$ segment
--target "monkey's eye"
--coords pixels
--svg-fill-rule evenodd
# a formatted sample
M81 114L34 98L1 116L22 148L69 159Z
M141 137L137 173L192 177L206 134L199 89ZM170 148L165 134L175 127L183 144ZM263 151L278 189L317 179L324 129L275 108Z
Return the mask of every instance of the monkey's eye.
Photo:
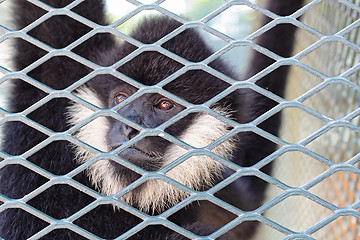
M119 93L115 95L114 100L115 104L118 104L127 99L127 95L123 93Z
M165 110L169 110L174 107L174 105L172 101L168 99L161 99L157 106L160 109Z

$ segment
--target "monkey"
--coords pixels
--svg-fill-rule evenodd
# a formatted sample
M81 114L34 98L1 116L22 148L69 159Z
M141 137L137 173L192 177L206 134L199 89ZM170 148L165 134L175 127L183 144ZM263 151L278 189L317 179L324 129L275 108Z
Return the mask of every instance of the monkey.
M17 70L29 69L21 79L14 79L9 100L9 111L13 113L27 112L17 120L9 120L4 127L4 137L1 149L4 157L0 164L0 195L2 200L0 216L0 237L6 239L26 239L32 236L48 239L84 239L96 236L107 239L119 237L133 239L189 239L161 222L146 225L146 219L163 213L185 200L194 193L209 190L232 173L226 164L227 160L241 167L250 167L276 150L276 144L250 131L240 131L223 140L218 141L236 127L231 123L244 124L249 123L276 105L273 101L250 89L235 89L207 107L208 111L196 110L195 106L205 106L212 99L231 87L233 81L226 81L208 72L209 68L235 81L245 80L270 65L272 61L257 53L252 56L246 76L241 79L218 57L204 67L185 69L188 63L201 63L214 53L194 28L188 28L161 44L162 52L157 49L140 50L138 56L128 57L139 49L140 44L153 44L180 27L181 23L168 17L153 17L143 20L130 36L133 40L118 44L109 32L92 34L81 43L69 48L74 42L91 31L91 26L81 23L67 15L55 15L32 27L27 33L33 40L42 42L39 47L23 39L15 39L14 63ZM218 192L217 197L229 200L232 205L246 211L255 209L261 205L266 187L257 177L240 177L228 188ZM211 208L203 201L193 201L166 219L188 231L189 236L206 236L212 234L217 228L216 224L201 218L203 212ZM258 44L284 57L291 56L295 27L281 25L259 37ZM15 23L19 29L23 29L46 13L44 9L24 0L14 0ZM86 0L72 7L71 11L99 25L107 25L102 0ZM257 85L282 97L285 85L288 68L284 66L256 81ZM289 15L302 6L302 0L285 1L271 0L268 9L280 15ZM258 126L277 137L280 125L280 116L276 115ZM54 8L62 8L71 4L71 0L43 0L42 3ZM47 57L49 49L65 49L64 54ZM252 226L242 230L246 235L243 239L248 239L254 232ZM205 149L209 154L196 153L189 156L188 151ZM145 222L144 226L137 233L128 230ZM271 174L271 163L260 170ZM225 234L217 239L241 239ZM29 111L30 106L40 102L44 104ZM80 210L89 205L91 210L78 214ZM32 214L35 210L42 211L40 217ZM80 57L85 64L77 62L75 56ZM32 123L39 123L42 127L34 128ZM80 233L73 228L70 223L79 227ZM29 81L42 83L35 87ZM286 43L280 41L280 37L286 37ZM127 209L138 210L137 215ZM263 24L271 21L264 17ZM173 120L173 124L167 124L167 120ZM36 61L38 65L28 68ZM56 182L61 177L62 181Z

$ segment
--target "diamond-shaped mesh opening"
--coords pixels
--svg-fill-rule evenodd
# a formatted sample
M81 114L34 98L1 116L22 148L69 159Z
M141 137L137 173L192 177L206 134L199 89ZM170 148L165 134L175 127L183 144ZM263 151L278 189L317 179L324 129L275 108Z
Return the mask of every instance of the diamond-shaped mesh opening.
M274 170L271 175L275 177L286 184L292 187L300 187L316 177L321 174L329 168L327 165L303 153L298 151L292 152L287 152L279 157L275 162Z
M174 223L181 226L187 230L195 234L200 236L207 235L211 234L232 221L237 217L237 215L209 201L203 200L192 203L192 205L187 206L173 214L169 218L169 220ZM208 225L213 227L208 229L205 234L201 234L200 229L198 224L189 224L184 226L183 222L178 219L182 219L190 213L194 214L198 214L198 210L200 214L199 217L205 224L210 224ZM235 232L240 230L233 229L233 230L224 235L228 237L237 235Z
M347 6L339 1L331 0L321 2L311 9L306 12L303 17L303 21L307 23L311 27L319 31L324 34L329 35L334 34L342 29L345 24L349 25L354 22L358 19L357 17L358 11ZM312 16L318 16L318 19L317 19ZM328 22L322 22L326 20Z
M30 107L37 102L43 98L48 94L43 90L47 89L40 89L30 84L35 82L32 80L26 79L26 81L21 79L12 79L1 84L0 88L4 94L3 96L8 96L8 99L3 99L3 105L1 106L4 110L15 113L23 111ZM17 90L19 88L26 88L27 92L32 94L33 98L24 98L22 93L16 93L9 95ZM15 101L17 101L16 103L15 105Z
M310 149L318 153L334 162L344 162L348 160L352 157L358 154L358 147L357 143L360 137L360 133L352 130L346 127L340 127L338 128L334 128L330 130L323 134L308 145L306 146ZM348 149L348 151L341 151L341 149ZM321 148L317 147L321 145Z
M358 100L360 97L360 92L355 89L351 87L347 87L346 85L342 84L332 84L327 86L315 95L304 102L304 104L309 106L315 110L320 112L324 114L328 117L335 119L339 119L344 117L360 107L360 103ZM317 104L321 102L327 103L327 105L323 104Z
M285 191L277 186L276 186L272 184L268 184L268 185L265 195L266 193L265 201L264 199L263 204L267 204L267 202L282 195ZM277 162L275 162L274 167L274 171L275 173L271 175L275 178L278 177L279 173L281 170L278 171L278 169L283 169L277 167ZM260 229L264 228L263 227L263 225L261 225ZM271 212L268 216L272 216ZM276 214L275 210L273 213ZM266 213L264 216L267 217ZM281 216L281 213L280 214Z
M315 232L313 236L317 239L356 239L359 235L359 226L360 224L359 219L353 216L340 216L340 217L333 221L329 224L320 229L319 231Z
M106 25L109 23L107 22L101 21L98 19L102 19L98 16L105 15L105 14L100 11L96 11L96 13L93 12L85 14L82 11L86 4L85 2L80 2L80 3L75 6L76 7L71 8L71 11L76 13L83 17L87 18L87 19L96 23L97 24L102 25ZM72 2L70 1L66 1L68 2L60 3L50 3L53 4L59 4L66 5L64 6L57 6L60 7L65 7L68 4ZM117 1L117 2L121 2L121 6L125 6L127 2L128 1L118 0ZM103 18L109 19L111 17L106 14ZM116 9L119 10L119 8Z
M220 37L219 37L212 32L208 32L207 30L200 28L202 27L199 27L195 28L190 28L192 29L199 33L204 41L205 41L212 50L214 52L218 51L227 45L228 45L228 42L222 38Z
M76 161L73 161L67 164L66 160L60 161L55 161L56 155L59 149L64 149L63 157L68 156L66 157L74 156L69 145L72 145L72 143L64 140L65 141L54 141L49 143L44 147L41 148L27 157L28 161L33 163L45 170L53 174L58 175L64 175L74 170L77 166ZM40 161L38 161L39 156L48 156Z
M135 5L125 0L115 0L110 1L106 1L106 9L107 15L106 13L106 18L110 24L111 24L124 17L127 16L132 13L132 11L136 9ZM120 26L122 27L116 28L120 31L128 35L133 27L132 24L124 24ZM129 19L129 21L135 20L133 19L136 18L136 15ZM76 9L75 12L77 12Z
M265 236L270 239L284 239L286 238L286 234L275 229L265 224L261 223L256 232L254 237L252 238L257 239L261 239Z
M271 170L272 166L272 161L276 158L273 156L268 158L269 155L275 154L276 149L280 147L280 145L270 139L260 135L253 132L244 132L239 134L239 139L243 139L244 141L248 141L247 144L240 145L240 149L236 150L238 153L242 153L241 157L237 158L232 161L238 165L244 167L251 167L255 165L259 168L260 166L260 171L265 172L263 173L269 174ZM258 151L258 146L263 146L262 151ZM257 164L260 160L265 160L261 163Z
M192 157L188 157L185 161L173 168L165 175L169 177L181 182L182 183L195 190L202 191L208 190L216 181L217 177L217 168L221 168L222 164L219 163L211 157L204 155L197 155ZM197 184L193 184L192 180L196 177L193 173L195 171L203 175L203 179L199 183L199 187ZM175 159L182 156L182 154L187 151L184 151L179 150L179 155L175 155ZM170 160L172 156L170 156L169 159ZM212 170L215 172L210 172ZM201 162L198 164L196 163Z
M91 28L76 20L67 16L61 15L53 16L31 30L27 33L31 36L35 36L42 42L54 48L60 49L65 47L91 30ZM61 24L61 22L66 22L70 25L75 26L74 30L66 29L62 29L61 34L58 34L55 29L49 29L49 35L43 36L37 33L45 31L41 28L46 28L49 24L52 25ZM54 36L52 37L57 39L55 40L50 37L49 36Z
M125 76L120 76L117 72L110 74L98 74L95 76L89 75L84 78L84 82L78 86L73 89L72 93L82 99L97 107L105 109L111 108L114 103L111 97L115 97L117 93L124 91L123 89L127 89L132 88L131 94L135 94L139 89L139 83L130 79ZM79 101L75 102L85 105ZM101 88L100 85L107 86Z
M198 49L196 53L190 55L185 52L189 50L189 46L183 46L179 47L177 43L179 38L186 40L185 39L191 38L194 32L198 33L206 41L209 39L214 39L218 41L218 43L210 46L212 51L218 51L221 47L225 46L226 42L222 39L200 28L188 28L179 34L165 42L162 46L164 48L192 62L199 62L204 60L212 54L208 46L204 46L203 43L195 39L189 42L191 48ZM179 27L181 26L179 22ZM211 41L212 43L215 41Z
M359 194L360 181L360 177L356 174L352 172L348 171L341 171L333 174L309 190L311 192L322 198L327 201L339 207L347 207L358 201L357 195Z
M359 62L347 61L340 61L344 58L345 54L354 56L354 59L358 59L358 54L356 50L340 42L331 41L325 43L317 48L300 60L302 62L314 68L331 77L337 76L341 74L346 70L355 66ZM327 65L319 64L323 62L329 62L329 64ZM334 60L330 62L328 60L329 57Z
M15 29L15 27L12 21L10 20L12 20L11 16L12 12L10 8L11 6L11 1L2 1L0 4L0 12L2 13L2 17L0 21L0 25L1 25L6 28L13 30ZM5 30L1 27L0 28L0 37L4 32L5 34Z
M62 109L67 108L69 105L69 100L65 98L54 98L39 107L30 113L27 117L35 122L36 122L42 125L42 126L55 132L61 132L65 131L70 128L69 127L66 123L66 118L67 120L66 112L64 115ZM59 116L56 120L57 121L49 121L49 117L54 115ZM53 105L57 106L57 108L52 108ZM39 92L37 88L35 93ZM61 124L61 123L65 123L66 124Z
M15 235L16 231L24 227L28 227L30 229L21 236L25 239L26 239L35 234L39 231L46 227L48 223L44 221L30 213L22 209L14 208L10 208L12 209L5 209L2 213L2 217L9 217L14 220L10 224L0 226L11 233L6 236L10 236L10 238ZM5 237L0 235L0 237ZM1 227L0 230L2 230Z
M53 57L48 60L37 67L28 73L28 75L36 80L40 81L46 85L56 90L64 89L65 88L79 80L83 77L90 72L90 69L86 67L82 64L77 61L70 58L66 56L60 56L58 57ZM65 81L60 77L64 75L65 70L68 74L65 76L70 79L72 81ZM48 69L52 69L51 73L46 70ZM73 69L78 69L78 71L73 71Z
M12 60L11 57L14 50L15 52L14 45L17 42L21 42L24 44L31 44L20 38L9 38L0 42L0 51L1 63L1 67L10 70L14 70L15 68L14 63L10 60ZM36 57L35 58L34 60L36 60L40 57L39 55L37 59L36 56L32 56L32 58ZM34 46L32 47L37 48L38 51L41 51L41 49ZM0 77L4 75L2 74L4 73L0 72ZM43 55L46 53L45 50ZM22 66L23 68L27 66Z
M56 219L61 219L70 217L73 214L90 204L94 199L88 195L76 189L71 186L63 184L58 184L52 186L31 199L28 202L29 205ZM72 199L76 199L80 204L73 204ZM67 209L66 213L60 209Z
M314 44L321 39L320 38L318 35L309 32L301 28L297 28L296 31L296 37L300 36L304 38L304 40L303 44L295 46L292 54L293 56L297 55L308 47ZM301 20L304 18L300 17L298 20L302 21ZM301 83L306 85L305 81ZM290 66L293 67L297 67L294 65ZM304 74L306 74L305 72L304 70ZM289 24L286 25L290 26ZM286 26L285 24L284 26Z
M270 29L264 33L262 33L266 36L273 36L277 34L282 34L285 28L286 29L290 28L294 28L296 27L291 24L285 23L281 24L279 24ZM284 45L288 43L289 42L288 39L284 38L283 40L285 41L281 42L278 42L278 44L282 44ZM282 57L287 57L280 51L276 53ZM258 45L265 47L266 47L267 43L263 43L262 45L261 43ZM254 41L257 42L257 38L255 38ZM285 50L288 48L284 47L284 51ZM270 51L273 49L269 49ZM269 41L271 41L270 39Z
M108 131L109 129L108 125L111 120L111 118L105 117L97 117L88 123L83 126L76 126L76 130L72 135L83 142L98 150L103 151L109 151L108 147L107 149L105 134L103 131ZM84 120L88 117L90 117L93 113L90 109L86 109L85 107L83 108L87 110L83 112L81 116L79 116L79 119L74 119L75 122L73 123L78 123ZM81 135L78 135L80 131ZM97 138L94 139L95 135ZM87 114L88 112L88 115L84 115Z
M101 66L110 66L122 59L124 57L121 53L111 54L107 53L110 44L104 44L110 42L120 44L124 44L124 39L113 34L107 33L96 33L88 37L73 49L72 51L77 54ZM98 47L97 51L92 54L88 54L88 50L92 45L97 45ZM132 44L130 47L136 49Z
M279 224L293 231L299 232L304 231L332 213L332 211L302 196L293 196L287 198L270 209L264 213L266 217L267 215L269 219L275 221Z
M245 96L250 95L249 97L245 97L241 96L240 97L239 109L247 110L248 104L251 104L253 102L257 102L258 99L263 99L265 104L269 109L270 110L278 105L278 102L272 98L269 98L267 94L266 97L261 91L261 88L260 90L256 89L256 91L252 89L241 89L239 94L244 94ZM275 131L277 126L272 126L269 130L269 125L272 121L269 119L278 118L280 114L276 114L282 109L277 109L277 110L271 113L266 113L265 109L258 109L257 115L258 114L257 118L241 118L242 122L238 122L241 123L249 123L257 119L256 123L255 124L262 129L264 129L270 132L271 134L274 129ZM263 84L262 79L261 79L259 80L258 80L257 84ZM280 94L276 91L278 90L273 90L274 95L275 94ZM264 87L268 88L269 86Z
M245 74L246 71L248 66L248 62L246 61L248 58L254 51L251 47L245 46L234 46L219 57L222 61L226 62L230 69L228 69L214 68L218 71L226 75L229 74L229 70L233 72L244 74ZM216 41L210 46L214 46L213 49L215 48L225 46L220 38L212 37L212 42ZM214 65L210 63L210 67Z
M7 97L9 95L9 91L8 90L12 84L11 79L0 84L0 95L2 96L0 99L0 117L6 116L5 115L6 111L10 111L8 104ZM0 72L0 76L1 78L1 74Z
M199 203L201 207L202 208L207 210L205 211L201 211L201 213L200 218L206 222L211 223L211 224L216 226L219 228L223 226L236 218L237 216L229 211L209 201L200 201ZM174 217L176 216L175 214Z
M286 90L286 94L285 92L286 99L291 100L298 98L306 93L324 81L320 78L315 76L307 71L304 70L296 66L292 65L289 70L289 75L294 76L299 76L298 78L294 77L288 79L288 84ZM316 93L311 99L315 99L317 95ZM299 81L301 81L301 88L299 88ZM284 114L285 116L288 114Z
M257 12L253 9L245 5L233 5L209 21L208 25L220 32L221 32L235 39L241 39L246 37L253 29L251 25L245 23L250 21L250 19L255 19ZM222 23L230 24L235 27L227 28L223 27Z
M277 67L275 68L277 69L272 69L264 76L264 74L262 73L259 75L256 74L254 78L256 80L255 84L270 92L275 94L279 96L283 96L284 94L284 89L276 86L281 86L282 82L276 80L278 79L275 77L279 74L283 73L287 73L289 70L289 66L285 66L281 65ZM275 106L278 100L277 101L272 98L274 97L269 97L269 96L259 92L259 90L255 91L257 92L263 96L265 96L271 99L268 99L264 100L264 104L268 104L270 109ZM263 63L260 65L255 67L260 71L261 71L268 67L275 61L267 57L267 59L263 62L267 62L265 64ZM260 55L260 53L254 53L252 54ZM253 64L257 64L255 60ZM259 76L262 76L261 78L259 80ZM264 68L264 69L260 69L260 68ZM250 91L254 91L256 90L252 90Z
M22 198L26 195L35 190L42 185L48 181L48 179L38 173L34 172L35 171L19 164L8 164L0 169L1 172L2 190L5 191L0 193L3 194L7 197L17 199ZM11 182L9 181L11 174L15 174L15 173L20 175L27 181L19 183ZM14 191L13 187L16 187L17 191Z
M129 4L129 2L128 2L123 5L120 5L124 12L122 13L116 10L113 14L110 15L110 22L115 25L117 30L124 34L131 35L138 25L146 18L160 15L159 11L155 10L148 10L144 9L140 10L133 5L134 4ZM118 9L120 4L116 3L118 1L113 1L115 5L116 4ZM111 3L110 6L108 7L111 7ZM125 16L122 15L125 14Z
M317 118L297 108L287 108L283 110L284 121L290 123L291 123L291 130L286 132L282 135L282 139L288 142L292 142L293 143L298 142L302 140L314 132L314 130L318 130L326 124L324 122ZM311 129L307 129L301 126L311 123L312 127ZM301 128L301 131L297 130Z
M356 44L359 45L360 41L360 38L358 37L358 33L360 29L359 27L357 27L353 29L348 33L343 36L348 40L351 41ZM359 14L358 12L357 14Z
M275 63L275 60L267 55L264 54L255 50L250 50L251 54L256 54L260 56L258 57L264 58L264 62L261 63L263 64L256 65L257 63L255 59L254 63L249 63L251 64L255 64L256 68L255 69L255 73L254 71L248 72L249 73L245 76L249 78L252 77L271 65L271 64Z
M99 160L94 161L92 157L97 155L91 155L89 154L85 160L92 162L90 163L85 163L86 166L82 166L77 170L76 174L73 179L82 184L86 186L92 186L98 192L105 195L111 195L116 193L134 182L140 178L139 170L135 171L134 168L136 169L136 164L132 165L132 162L124 158L120 158L112 156L104 157ZM90 180L83 176L89 176L90 174L93 178ZM127 176L121 178L117 178L117 175ZM77 147L77 151L81 151L81 147ZM100 178L102 174L106 177ZM142 164L137 164L141 167L142 167ZM131 198L130 193L128 198ZM97 172L94 170L98 170Z
M17 24L11 24L11 22L9 23L12 27L10 28L13 30L19 30L25 27L33 22L45 14L47 11L29 2L23 3L28 11L33 12L33 14L29 14L24 22L25 23L18 21L17 15L15 19L15 20ZM14 2L12 1L3 1L1 4L1 6L5 9L0 9L6 13L7 10L8 12L9 10L10 14L14 14L14 10L11 8ZM14 20L14 18L9 18L9 21ZM18 24L22 24L18 26L17 27Z
M137 225L143 221L139 218L137 218L127 211L116 208L115 210L113 205L99 205L76 220L73 223L81 227L85 230L91 233L95 233L101 238L109 239L113 239L118 237ZM124 225L124 219L131 219L131 221L127 221ZM96 224L93 223L96 222Z
M156 84L160 80L162 80L174 73L176 71L180 69L183 65L168 57L164 55L159 53L149 52L143 52L120 67L118 71L133 79L146 85L152 85ZM139 65L143 66L147 66L145 69L139 70ZM158 65L155 64L161 62L164 64ZM146 78L143 76L147 76Z
M47 52L40 47L35 45L27 40L25 40L21 38L9 38L0 43L0 48L2 52L0 56L3 57L1 61L1 66L6 68L9 70L13 70L17 69L17 70L25 68L29 66L13 63L11 57L13 56L14 52L18 51L23 57L24 58L28 59L29 62L34 62L44 56Z
M47 135L32 127L30 127L29 123L25 123L16 121L12 121L4 124L3 129L4 127L4 132L8 137L4 138L5 143L1 145L1 150L7 149L5 152L12 155L20 155L28 151L47 138ZM31 142L25 145L19 146L15 146L15 144L10 145L11 141L10 135L12 138L16 138L20 140L25 140L29 138L31 138ZM11 129L16 129L19 128L23 129L23 134L17 134L9 135L10 128Z
M254 176L243 176L238 179L234 181L230 184L215 193L214 196L220 199L225 202L226 202L239 209L245 211L253 211L261 206L263 198L264 189L267 187L268 183L262 179Z
M174 94L191 103L196 104L200 104L204 103L217 95L230 86L230 85L208 73L204 71L200 70L192 70L188 71L168 84L164 86L164 89ZM190 82L196 85L198 89L207 93L203 95L196 94L192 89L186 88Z

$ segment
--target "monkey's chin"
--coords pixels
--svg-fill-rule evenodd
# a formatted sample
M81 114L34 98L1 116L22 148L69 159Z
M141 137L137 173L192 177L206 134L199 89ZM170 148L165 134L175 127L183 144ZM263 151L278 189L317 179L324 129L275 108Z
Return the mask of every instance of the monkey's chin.
M162 166L162 162L158 157L152 156L137 149L133 148L128 148L118 154L120 157L136 165L137 166L142 168L147 171L155 171L159 170Z

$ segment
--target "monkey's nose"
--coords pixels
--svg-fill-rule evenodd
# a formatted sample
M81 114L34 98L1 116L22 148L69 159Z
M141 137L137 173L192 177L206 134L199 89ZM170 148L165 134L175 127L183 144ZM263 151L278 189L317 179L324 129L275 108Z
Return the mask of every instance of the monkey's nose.
M125 124L122 124L121 128L123 133L125 137L129 140L136 136L139 132L135 129Z

